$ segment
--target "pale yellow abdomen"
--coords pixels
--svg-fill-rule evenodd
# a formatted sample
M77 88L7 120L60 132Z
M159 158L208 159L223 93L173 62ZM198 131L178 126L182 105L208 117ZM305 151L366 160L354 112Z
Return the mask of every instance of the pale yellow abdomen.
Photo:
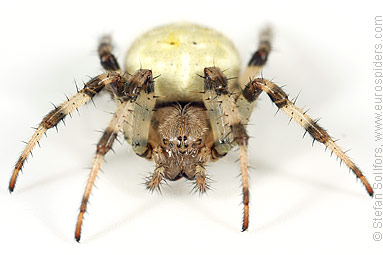
M126 72L133 73L140 68L152 70L154 76L161 75L155 81L155 94L161 96L158 100L163 102L176 101L202 101L202 96L199 92L203 91L203 79L196 74L203 75L203 71L204 67L216 66L224 70L227 78L239 76L240 61L238 53L231 41L221 34L214 30L189 23L177 23L156 28L142 35L133 43L126 56Z

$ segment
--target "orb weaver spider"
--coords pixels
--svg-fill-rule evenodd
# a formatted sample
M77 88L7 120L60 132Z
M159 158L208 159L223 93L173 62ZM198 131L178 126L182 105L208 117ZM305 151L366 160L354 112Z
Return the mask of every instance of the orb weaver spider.
M103 90L110 93L117 105L117 109L97 145L96 153L82 200L75 230L75 240L80 241L82 224L91 191L105 156L111 148L119 132L123 132L125 138L138 156L155 161L156 167L145 183L150 191L158 189L164 180L177 180L184 177L195 182L195 188L203 194L208 188L205 164L223 157L234 147L239 147L244 212L242 230L247 230L249 223L248 136L246 127L257 99L262 92L267 93L273 103L301 126L317 141L323 144L335 154L361 180L371 197L373 190L363 174L358 168L345 154L326 131L292 102L281 88L271 81L263 78L256 78L265 64L271 49L272 32L268 27L260 33L258 49L252 56L246 68L240 76L240 62L238 54L231 41L221 34L213 30L193 24L185 23L177 23L156 28L144 34L133 43L126 57L125 71L121 70L120 66L112 52L112 45L110 36L103 36L98 47L98 53L105 72L91 79L73 96L45 116L36 130L17 162L9 184L9 190L13 192L18 175L32 149L48 129L53 128L69 114L96 96Z

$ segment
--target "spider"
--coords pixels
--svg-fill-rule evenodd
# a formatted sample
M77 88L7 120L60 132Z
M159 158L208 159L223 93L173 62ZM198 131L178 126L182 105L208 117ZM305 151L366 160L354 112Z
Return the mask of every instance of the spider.
M99 141L80 207L75 230L75 240L80 242L83 219L94 183L105 156L111 148L120 130L138 156L154 161L156 166L152 174L146 178L146 186L150 191L159 190L162 183L166 180L177 180L184 177L195 182L195 189L203 194L208 188L205 163L223 158L233 147L238 147L240 159L242 194L244 210L243 216L242 231L248 230L249 222L248 137L246 127L257 99L262 92L266 92L274 104L293 119L309 133L315 141L322 143L342 160L364 185L369 195L373 197L373 190L363 174L335 142L332 137L301 109L294 104L283 90L272 81L261 78L256 78L267 61L271 48L272 33L270 27L261 31L258 49L252 56L245 70L240 74L240 63L239 56L231 41L217 31L194 24L186 23L176 23L155 28L138 38L133 44L127 54L125 61L125 71L123 71L112 52L112 42L109 36L102 37L98 46L98 52L104 72L88 81L83 88L65 102L48 113L41 122L16 163L9 185L9 190L13 193L18 175L31 151L48 129L53 128L69 114L92 99L104 90L110 93L117 105L117 109Z

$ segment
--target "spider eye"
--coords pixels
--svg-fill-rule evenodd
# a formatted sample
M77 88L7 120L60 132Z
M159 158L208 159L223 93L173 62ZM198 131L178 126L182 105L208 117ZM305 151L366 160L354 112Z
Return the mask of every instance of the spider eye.
M167 145L168 142L167 139L164 138L163 140L163 144L166 145Z

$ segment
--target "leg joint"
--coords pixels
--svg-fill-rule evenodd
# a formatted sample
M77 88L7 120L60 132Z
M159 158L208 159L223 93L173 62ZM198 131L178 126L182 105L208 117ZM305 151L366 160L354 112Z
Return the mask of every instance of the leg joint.
M55 126L62 120L65 118L66 114L63 112L61 107L59 107L53 110L49 113L46 116L43 120L42 122L42 126L47 129L49 129Z
M232 131L235 142L239 145L247 145L249 137L248 136L245 127L240 123L238 123L231 126Z
M329 139L330 138L326 131L317 124L314 121L313 123L309 123L309 124L306 128L307 132L316 140L321 143L326 143Z
M255 101L259 96L262 92L262 89L258 88L260 87L255 86L250 82L244 89L242 93L244 97L247 101L251 103Z
M105 155L112 147L114 141L117 136L117 134L112 131L107 129L104 133L99 142L97 145L97 154Z

